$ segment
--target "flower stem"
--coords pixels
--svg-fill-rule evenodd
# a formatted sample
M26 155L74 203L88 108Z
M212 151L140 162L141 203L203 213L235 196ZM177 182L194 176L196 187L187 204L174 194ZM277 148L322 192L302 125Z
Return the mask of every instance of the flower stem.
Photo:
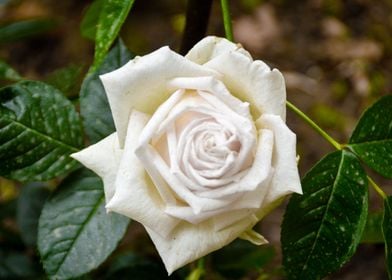
M232 41L234 40L233 35L232 27L232 23L229 6L228 0L221 0L221 6L223 18L225 33L226 37L228 40Z
M286 101L287 107L290 109L299 116L306 122L315 130L326 140L334 147L338 150L342 150L344 146L340 144L335 140L327 133L312 120L304 113L294 105L288 101Z
M367 176L367 178L370 184L377 193L385 200L387 197L387 196L381 188L375 183L371 177Z
M187 4L186 19L185 28L183 34L180 51L181 54L184 55L199 41L205 36L207 30L212 3L212 0L188 0Z
M197 267L186 277L186 280L197 280L201 279L201 278L205 273L205 269L204 264L205 266L204 259L203 257L199 259L197 263Z
M334 147L338 150L342 150L345 146L345 145L340 144L329 135L304 113L294 105L288 101L286 101L287 107L289 108L299 116L313 128L325 139ZM387 197L387 196L383 190L375 183L371 177L367 176L367 178L370 184L377 193L379 195L384 199L388 198Z

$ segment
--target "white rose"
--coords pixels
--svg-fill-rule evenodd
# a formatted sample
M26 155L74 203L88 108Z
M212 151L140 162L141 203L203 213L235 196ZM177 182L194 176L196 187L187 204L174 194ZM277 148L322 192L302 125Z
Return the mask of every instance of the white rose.
M200 41L184 58L165 47L143 57L137 57L122 67L101 77L108 97L117 131L100 142L72 155L76 159L103 178L108 211L122 214L143 224L151 237L169 273L190 262L226 245L239 236L259 245L267 242L265 238L251 229L265 214L279 203L284 196L292 192L301 193L301 189L296 160L296 137L285 124L285 106L286 96L283 76L277 69L271 70L263 61L253 61L249 53L240 46L221 38L208 37Z

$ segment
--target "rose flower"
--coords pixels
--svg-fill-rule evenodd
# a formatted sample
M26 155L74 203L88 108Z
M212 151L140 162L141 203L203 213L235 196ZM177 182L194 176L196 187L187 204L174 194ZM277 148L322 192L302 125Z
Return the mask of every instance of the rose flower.
M296 161L296 137L285 124L286 100L284 78L276 68L272 70L262 61L252 59L249 53L240 46L222 38L206 37L192 48L184 58L165 46L147 55L135 58L122 67L101 77L110 105L117 132L72 156L103 178L107 210L122 214L143 224L155 245L169 273L182 266L226 245L238 237L260 244L268 242L251 228L269 211L280 203L284 196L293 192L302 193Z

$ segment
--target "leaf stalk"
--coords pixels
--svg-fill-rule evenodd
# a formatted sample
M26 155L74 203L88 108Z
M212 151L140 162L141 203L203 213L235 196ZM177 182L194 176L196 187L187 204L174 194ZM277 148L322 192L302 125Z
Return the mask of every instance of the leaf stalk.
M286 100L287 107L290 109L300 117L307 123L317 132L335 148L338 150L342 150L344 146L345 145L343 145L339 143L334 139L326 132L311 119L304 113L298 108L290 102Z
M234 41L232 25L232 21L230 11L229 5L229 1L227 0L221 0L221 5L223 20L224 25L225 33L226 38L231 41Z

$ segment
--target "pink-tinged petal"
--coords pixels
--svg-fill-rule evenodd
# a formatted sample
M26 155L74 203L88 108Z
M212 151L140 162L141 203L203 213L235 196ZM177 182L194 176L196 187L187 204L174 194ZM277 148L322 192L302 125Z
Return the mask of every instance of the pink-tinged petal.
M258 119L256 124L258 128L264 128L273 131L274 135L274 148L272 162L274 169L274 174L270 184L267 196L263 202L263 206L260 212L264 214L267 212L262 209L269 209L271 205L276 206L275 203L285 196L291 193L297 193L302 194L302 189L299 176L296 157L296 136L287 126L279 116L265 114ZM257 217L261 218L260 213Z
M207 76L214 75L215 71L196 64L172 51L167 47L163 47L143 57L136 57L122 67L112 72L100 76L106 92L112 112L121 147L123 146L126 134L127 125L130 113L134 109L151 115L157 108L162 103L174 92L167 87L167 82L176 77L186 77Z
M196 193L201 197L205 197L218 199L225 196L232 195L243 192L251 192L255 190L260 186L264 186L264 182L269 180L270 175L272 171L271 168L273 151L274 145L273 146L274 137L273 133L267 129L261 129L259 132L259 138L258 145L252 166L248 169L247 174L239 181L218 188ZM250 195L250 200L259 199L261 200L257 203L256 202L258 208L260 206L260 202L263 200L263 196L257 195L259 196ZM247 203L246 197L240 200L244 202L237 202L246 205ZM255 203L252 203L250 208L254 208ZM264 192L266 192L266 185L264 188ZM230 207L234 206L232 203Z
M247 118L251 118L249 111L249 104L243 102L237 98L232 95L225 86L222 81L214 77L210 76L211 77L195 77L191 78L185 77L181 77L175 78L169 81L169 86L173 87L173 89L178 88L197 90L203 94L202 91L206 91L214 96L217 101L211 100L211 98L206 100L216 106L218 102L220 103L218 107L221 108L225 105L229 107L230 109ZM207 97L212 95L206 95Z
M249 58L237 52L232 52L218 56L204 65L216 71L223 75L221 79L232 94L240 99L244 102L250 103L252 113L256 120L263 114L273 114L281 116L282 119L285 120L286 110L285 104L286 100L286 92L284 79L282 74L276 69L271 70L265 63L259 60L253 61Z
M225 53L232 52L237 52L242 54L250 58L251 58L250 54L239 44L235 44L224 38L220 38L213 36L208 36L203 39L196 44L188 53L185 57L190 60L194 62L199 64L203 64L216 57Z
M115 188L114 184L117 174L119 164L123 154L123 150L119 146L118 142L117 133L113 133L105 138L99 142L71 155L71 157L75 159L94 172L103 179L105 195L106 202L110 201L113 196L115 192Z
M173 216L187 221L193 224L199 223L213 217L215 225L215 230L219 230L223 227L233 224L238 221L237 217L239 214L243 218L250 215L258 209L268 193L273 171L271 167L272 149L273 136L270 130L260 130L260 138L259 147L256 154L255 162L243 179L236 183L229 184L229 187L224 186L204 192L205 197L213 199L221 199L230 203L214 210L200 212L196 215L191 207L183 206L171 206L166 208L165 212ZM196 192L199 197L194 197L196 203L205 202L201 198L200 192Z
M128 131L125 143L124 151L122 160L119 165L115 186L115 193L113 197L106 206L107 209L127 216L147 226L164 237L168 236L174 227L178 224L179 220L165 214L163 210L165 206L154 185L134 152L139 142L139 137L149 118L146 114L133 110L130 117L128 125Z
M146 169L157 187L166 189L171 188L181 200L185 201L191 207L195 214L201 214L202 211L208 211L217 209L225 206L229 203L226 198L217 199L201 198L197 196L186 187L183 184L177 177L173 175L168 165L162 158L150 145L138 147L135 153ZM176 204L174 203L167 202L168 206L176 207Z

